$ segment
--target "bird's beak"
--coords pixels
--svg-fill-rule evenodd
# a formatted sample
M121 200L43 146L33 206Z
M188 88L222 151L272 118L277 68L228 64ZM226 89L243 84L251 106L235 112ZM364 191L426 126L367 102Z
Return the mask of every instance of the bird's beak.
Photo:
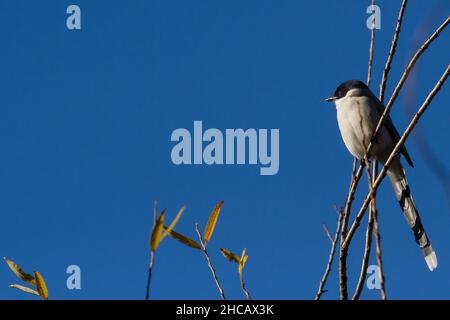
M338 98L334 96L333 96L331 97L330 97L324 100L326 102L332 102L336 100Z

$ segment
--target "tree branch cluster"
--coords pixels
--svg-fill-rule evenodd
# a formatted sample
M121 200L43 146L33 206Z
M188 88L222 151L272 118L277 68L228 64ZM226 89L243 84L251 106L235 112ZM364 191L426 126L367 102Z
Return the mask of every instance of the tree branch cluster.
M330 273L336 251L338 251L339 263L339 287L340 297L343 301L348 299L347 257L349 248L355 234L358 229L368 207L370 206L370 212L367 224L364 251L361 264L361 269L356 287L351 299L359 299L364 286L372 244L372 237L375 233L377 263L380 271L380 291L381 299L386 300L385 278L383 271L380 229L376 204L376 192L385 176L390 165L405 143L414 128L437 94L441 89L450 74L450 66L449 64L412 119L393 150L379 174L376 160L373 164L372 173L370 171L369 155L374 145L371 141L368 146L364 146L365 156L357 166L357 159L354 159L349 189L343 209L339 210L336 233L331 240L331 247L328 261L315 298L319 300L326 291L324 288ZM374 133L375 141L398 96L410 73L422 55L444 30L450 22L450 17L447 17L417 50L405 68L400 79L395 87L393 92L378 123ZM403 19L408 0L402 0L389 53L383 71L379 89L379 99L383 103L388 76L397 47ZM368 178L369 190L357 214L349 228L349 223L352 206L358 185L363 173L364 167ZM367 84L371 84L372 68L374 54L375 24L375 16L372 14L372 27L371 31L369 55ZM375 1L372 0L372 13L374 12Z

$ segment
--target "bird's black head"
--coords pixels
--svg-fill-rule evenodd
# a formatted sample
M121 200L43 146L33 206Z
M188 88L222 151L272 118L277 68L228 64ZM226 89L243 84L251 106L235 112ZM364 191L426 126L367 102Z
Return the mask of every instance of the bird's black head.
M346 96L347 92L353 89L368 89L367 85L363 82L359 80L348 80L339 85L335 91L334 96L327 99L325 100L328 101L334 101L341 98Z

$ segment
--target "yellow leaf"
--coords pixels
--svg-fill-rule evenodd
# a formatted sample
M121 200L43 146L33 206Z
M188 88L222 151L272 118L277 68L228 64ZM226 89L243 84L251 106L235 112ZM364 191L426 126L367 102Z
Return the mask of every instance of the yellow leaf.
M150 243L150 248L152 252L155 252L159 245L162 239L162 234L164 223L165 214L165 210L163 210L159 217L157 219L154 227L152 233Z
M215 228L220 211L224 201L220 201L214 208L210 216L204 231L204 238L205 244L210 240Z
M15 284L9 285L10 288L14 288L25 292L39 296L39 293L36 291L30 288L21 285Z
M222 254L225 258L231 262L235 262L238 263L240 262L240 258L235 254L228 250L223 248L220 248L220 250Z
M170 232L166 226L164 226L164 228L169 235L174 239L192 248L196 249L200 249L200 245L197 242L190 238L174 231L175 230L170 230Z
M185 206L183 206L179 211L177 215L173 220L169 227L165 228L165 231L162 238L166 237L169 232L174 229L174 228L178 222L182 214L185 209Z
M248 255L245 255L241 261L240 264L242 264L242 269L244 267L248 259Z
M242 253L241 257L238 263L239 263L239 274L241 274L242 276L242 271L245 266L246 263L248 259L248 255L246 255L246 249L244 249Z
M39 296L43 299L47 300L48 298L48 292L46 284L42 276L39 272L35 272L36 286Z
M4 258L5 261L9 267L17 277L26 282L30 284L35 285L36 283L34 278L32 275L25 273L23 269L18 265L12 261L5 257Z

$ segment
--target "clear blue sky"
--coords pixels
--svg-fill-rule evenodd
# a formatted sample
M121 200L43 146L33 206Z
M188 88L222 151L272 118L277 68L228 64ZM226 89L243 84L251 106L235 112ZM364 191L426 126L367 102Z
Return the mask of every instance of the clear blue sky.
M369 38L366 9L370 1L318 1L312 2L263 0L229 1L38 1L0 1L0 37L2 45L0 60L0 143L2 152L0 171L0 254L16 261L29 271L39 270L47 281L52 299L144 299L149 252L147 243L151 226L153 200L156 196L171 218L184 203L188 207L176 229L194 238L194 222L203 228L215 203L226 200L209 250L228 297L242 298L236 268L221 257L218 250L222 246L238 252L245 246L250 257L245 270L247 286L255 299L313 299L328 257L329 242L322 229L322 222L335 229L334 205L343 205L348 185L352 159L340 139L334 106L321 102L344 80L353 78L366 79ZM382 184L378 199L388 298L450 298L450 210L442 186L424 162L413 139L407 142L416 167L406 169L412 190L439 259L439 268L430 274L387 182ZM172 130L193 127L193 120L202 120L205 128L280 128L280 170L276 176L259 176L259 166L175 166L170 160ZM166 238L157 253L151 296L158 299L215 299L219 297L202 254ZM388 83L388 97L410 54L416 29L427 16L433 29L450 14L447 1L412 1L408 6L395 61ZM419 125L442 162L450 163L449 87L447 83ZM417 107L446 67L450 53L449 29L419 61L416 103ZM374 82L376 90L390 44L400 1L381 1L382 25L376 36ZM361 229L351 249L349 260L350 288L354 287L359 272L363 238ZM31 298L6 286L16 280L3 262L0 268L0 299ZM77 263L82 268L82 291L66 290L66 266ZM82 31L66 30L66 7L75 2L82 9ZM405 96L401 95L391 114L400 132L410 117L403 104ZM326 298L338 298L336 267L328 281ZM364 290L363 298L378 298L379 292ZM440 3L441 7L430 18L431 8Z

